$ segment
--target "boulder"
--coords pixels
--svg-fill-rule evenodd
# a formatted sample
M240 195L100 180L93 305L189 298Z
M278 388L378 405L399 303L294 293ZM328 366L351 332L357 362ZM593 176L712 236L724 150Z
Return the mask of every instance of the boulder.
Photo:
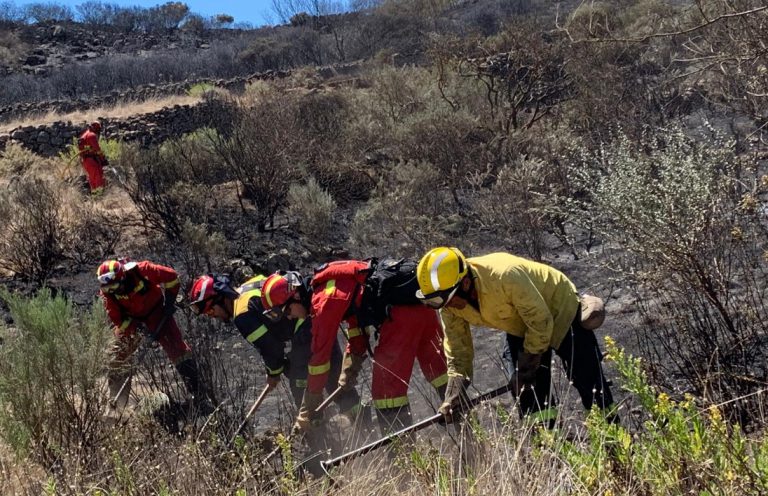
M28 139L29 135L23 128L20 128L13 130L10 135L11 139L15 140L16 141L25 141Z
M31 54L22 59L22 64L28 66L33 66L44 65L48 59L43 55L35 54Z

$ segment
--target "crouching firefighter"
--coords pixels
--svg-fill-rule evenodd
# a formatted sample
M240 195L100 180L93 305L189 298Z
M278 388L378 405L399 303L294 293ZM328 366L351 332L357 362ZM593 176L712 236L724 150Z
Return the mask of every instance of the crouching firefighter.
M267 383L273 388L278 384L282 375L287 376L295 404L300 407L307 383L307 369L311 351L311 318L291 320L284 316L274 321L265 316L261 300L263 284L267 277L258 274L235 289L227 276L210 274L197 277L189 293L190 306L193 312L234 324L245 340L255 347L262 357L265 366ZM332 344L330 367L326 388L329 392L335 389L341 369L342 357L340 346L336 342ZM361 401L355 389L336 397L340 412L349 414ZM290 351L285 352L285 344L290 342Z
M176 296L180 289L178 275L172 268L145 261L108 260L102 263L96 272L100 286L100 295L103 301L109 318L114 326L114 332L117 340L111 352L109 383L112 406L123 406L127 403L131 379L128 361L141 342L141 338L136 332L140 323L144 325L149 341L159 343L180 374L195 406L202 413L210 413L212 408L200 379L199 369L190 347L185 341L174 318Z
M421 260L417 269L419 288L418 296L426 306L440 310L445 332L444 346L448 361L450 376L445 401L440 409L448 422L452 420L453 409L466 399L466 388L472 378L474 353L470 325L494 328L505 332L506 357L509 361L511 373L510 390L519 400L520 413L550 428L554 427L557 414L555 399L550 393L552 350L560 357L568 377L579 393L584 407L588 409L595 405L605 413L610 421L617 421L611 391L600 364L602 356L593 330L601 324L604 313L594 306L596 297L579 297L573 283L561 272L550 266L505 253L496 253L467 259L457 248L441 247L429 251Z
M314 419L313 412L323 399L322 390L329 373L331 352L341 323L346 321L348 325L348 342L338 386L345 390L353 390L369 350L370 329L378 333L379 340L373 356L371 393L381 432L412 424L407 393L414 362L417 358L424 376L435 387L442 398L447 381L446 364L441 345L442 332L436 312L420 305L414 296L417 285L415 278L415 261L362 261L352 260L332 262L318 268L309 283L310 294L289 275L274 274L265 281L262 292L263 307L275 318L283 314L292 320L312 317L312 340L308 384L294 427L295 431L307 431ZM408 295L404 301L398 297L403 294Z

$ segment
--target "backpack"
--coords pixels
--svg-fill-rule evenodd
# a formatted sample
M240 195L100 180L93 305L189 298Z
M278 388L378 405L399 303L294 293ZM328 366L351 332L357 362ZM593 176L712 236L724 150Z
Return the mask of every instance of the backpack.
M416 297L416 292L419 288L416 276L417 262L409 259L398 259L386 258L379 260L374 258L363 261L354 260L330 262L317 268L311 283L313 290L317 291L326 281L340 277L353 277L363 290L361 302L358 308L352 301L350 310L357 318L360 328L371 326L379 327L389 316L390 310L393 305L421 305L420 301Z
M378 326L388 318L392 305L421 305L420 301L416 297L416 293L419 288L416 274L417 262L410 259L398 259L386 258L379 260L373 258L371 262L371 270L365 281L360 313L365 321L370 325Z

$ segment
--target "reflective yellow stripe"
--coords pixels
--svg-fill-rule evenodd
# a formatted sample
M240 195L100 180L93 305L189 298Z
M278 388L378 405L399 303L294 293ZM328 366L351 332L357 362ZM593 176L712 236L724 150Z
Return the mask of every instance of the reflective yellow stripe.
M373 406L377 409L399 408L403 406L408 405L409 401L407 396L400 396L402 397L389 398L381 399L373 401Z
M362 335L362 331L359 327L356 327L348 329L348 338L351 338L356 337Z
M430 382L433 387L438 388L442 386L447 384L448 380L448 374L446 373L440 376L439 376L431 381Z
M276 277L269 280L265 282L267 283L262 286L262 295L266 300L267 306L266 304L267 309L271 309L274 305L271 298L270 290L272 286L276 283L279 278Z
M126 329L131 324L132 320L133 319L130 318L123 320L119 328L121 331Z
M143 280L141 280L135 287L133 290L134 294L135 293L139 292L144 289L145 285Z
M539 411L532 413L527 416L534 421L544 422L556 419L558 414L557 408L550 407Z
M278 375L282 373L284 369L284 367L282 366L277 369L269 369L271 368L265 366L268 372L268 375Z
M262 275L258 275L250 279L236 290L238 293L243 294L253 290L257 291L257 296L261 296L261 288L266 277Z
M269 331L265 325L261 325L261 326L247 336L246 339L249 343L253 343Z
M315 366L308 366L308 371L310 375L318 375L326 373L330 370L331 365L329 361L323 364Z
M167 283L162 284L161 286L167 289L167 288L171 288L176 286L179 284L179 280L178 278L174 280Z
M294 329L294 332L298 332L298 331L303 323L304 323L304 319L297 319Z
M335 280L331 280L326 283L325 293L328 295L332 294L335 290Z
M307 386L307 380L305 379L298 379L294 381L294 383L295 387L300 388L306 388Z

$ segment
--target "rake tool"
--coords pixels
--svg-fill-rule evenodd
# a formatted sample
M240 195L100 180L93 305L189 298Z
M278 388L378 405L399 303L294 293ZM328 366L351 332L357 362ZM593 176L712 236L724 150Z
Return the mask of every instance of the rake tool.
M329 476L328 471L331 468L358 457L391 443L404 434L413 433L439 422L443 419L443 414L438 413L412 425L390 434L385 437L356 449L352 451L334 458L327 460L321 462L321 466L325 473ZM482 394L470 400L464 409L470 409L485 401L501 395L510 390L508 385L503 386Z

